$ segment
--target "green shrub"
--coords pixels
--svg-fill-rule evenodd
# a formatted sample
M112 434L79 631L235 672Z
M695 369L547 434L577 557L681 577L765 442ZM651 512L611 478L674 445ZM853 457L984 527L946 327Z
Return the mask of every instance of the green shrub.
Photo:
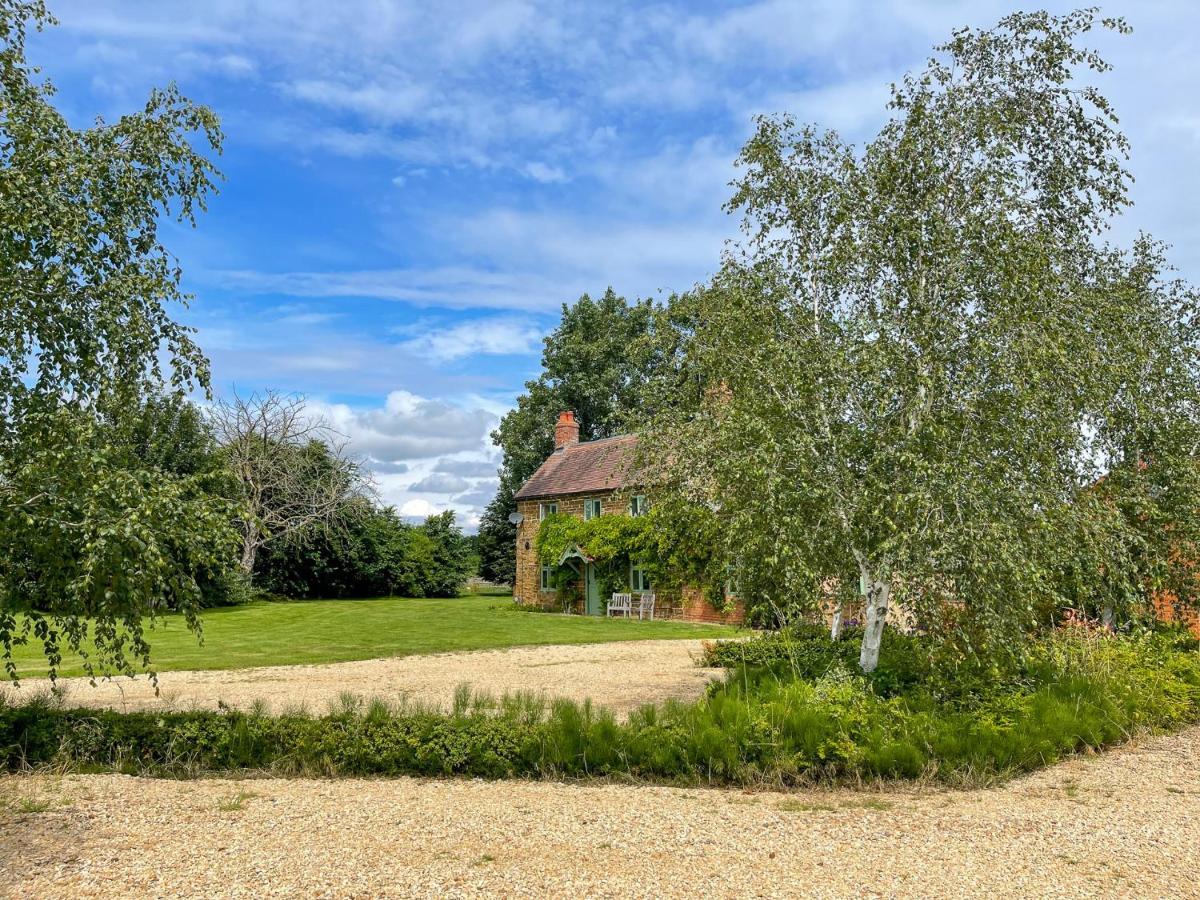
M492 778L613 776L712 784L793 784L806 779L914 778L927 773L947 781L973 783L1039 767L1085 748L1099 749L1139 732L1176 729L1200 720L1200 657L1193 643L1172 635L1102 636L1081 632L1063 632L1037 645L1022 664L1003 671L992 686L982 687L984 672L968 671L964 684L945 686L946 671L925 653L919 639L894 640L880 662L885 675L867 678L846 661L845 648L820 635L793 636L788 656L772 658L759 646L749 652L769 665L739 666L698 702L644 706L619 723L608 709L521 694L496 699L461 689L449 714L414 705L363 704L349 697L326 717L238 712L116 713L57 708L44 702L0 707L0 765L10 769L45 764L91 769L174 774L243 769L313 775L466 775Z

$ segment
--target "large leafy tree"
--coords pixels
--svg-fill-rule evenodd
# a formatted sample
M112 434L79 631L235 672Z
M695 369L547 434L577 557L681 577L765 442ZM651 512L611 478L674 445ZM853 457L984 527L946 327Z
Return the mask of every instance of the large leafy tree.
M25 30L52 22L40 0L0 0L0 645L7 662L12 643L34 633L46 647L52 670L63 647L95 646L102 667L127 671L131 658L147 666L149 649L141 627L144 618L167 606L183 610L191 626L198 629L199 573L220 571L231 557L232 510L200 485L201 474L170 474L149 466L129 466L129 454L110 441L110 423L157 390L176 393L207 384L207 364L187 329L171 319L171 307L186 301L177 264L158 238L163 214L193 223L218 176L208 155L220 149L221 134L213 111L185 100L173 86L152 92L142 110L77 130L52 106L53 89L25 59ZM87 618L95 624L88 644Z
M452 512L430 517L421 525L406 524L392 507L377 509L364 497L351 501L355 508L338 529L317 529L293 534L263 547L255 563L255 584L259 589L291 597L457 596L475 565L466 539L454 524Z
M745 238L711 284L680 301L682 364L650 438L650 454L682 496L717 509L729 558L743 562L737 578L747 593L784 605L800 595L813 606L832 583L862 588L865 614L861 667L874 669L887 617L899 606L920 625L962 643L964 651L1010 646L1067 596L1063 571L1091 572L1092 591L1106 608L1138 596L1151 544L1135 533L1144 513L1126 513L1094 485L1106 474L1186 472L1197 435L1196 295L1166 273L1162 247L1145 237L1124 250L1104 242L1109 222L1128 205L1127 146L1108 102L1090 81L1109 66L1080 42L1097 26L1126 29L1087 10L1059 17L1043 13L1011 14L991 30L958 30L922 71L893 87L890 120L861 151L786 116L763 118L738 159L742 172L729 208L743 213Z
M639 402L643 387L662 365L662 354L652 337L660 314L651 300L629 301L609 289L596 300L585 294L572 305L563 304L560 325L544 340L541 374L526 384L515 408L505 415L491 439L503 452L498 492L482 518L480 529L481 575L494 580L511 584L515 567L515 528L506 519L516 509L512 496L554 449L554 422L559 411L573 410L581 424L580 440L593 440L636 429L640 425Z

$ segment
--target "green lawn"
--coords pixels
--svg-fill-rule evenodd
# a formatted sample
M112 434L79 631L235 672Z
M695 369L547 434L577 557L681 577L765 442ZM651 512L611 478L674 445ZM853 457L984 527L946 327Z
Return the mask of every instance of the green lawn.
M262 602L236 607L210 610L204 613L202 646L177 616L161 619L149 636L155 670L222 669L288 664L310 664L440 652L546 644L565 644L650 639L727 637L737 631L733 627L547 614L514 610L508 597L472 596L455 599L411 599L395 598L274 603ZM39 645L16 648L15 657L21 677L46 675L45 661ZM77 656L65 655L59 674L66 676L83 674Z

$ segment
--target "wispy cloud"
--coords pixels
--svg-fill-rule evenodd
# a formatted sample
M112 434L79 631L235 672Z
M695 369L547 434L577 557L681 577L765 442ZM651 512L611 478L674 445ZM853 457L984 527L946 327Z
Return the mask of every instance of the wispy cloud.
M61 89L56 100L77 123L137 108L150 86L176 79L187 94L216 108L226 126L224 189L196 232L163 224L197 300L186 315L212 359L216 386L291 388L327 398L328 409L376 469L382 494L412 516L452 508L474 517L495 480L487 431L537 369L539 339L563 303L610 286L630 297L686 289L711 274L737 224L720 210L736 172L732 163L759 113L784 111L862 144L885 118L889 82L922 65L931 48L961 25L987 26L1012 9L1011 0L748 0L734 4L477 0L435 5L406 0L264 0L209 3L53 0L63 27L31 37L31 53ZM1175 244L1171 259L1192 279L1200 278L1200 169L1193 164L1200 138L1200 55L1194 51L1200 8L1183 0L1129 4L1132 37L1093 36L1116 70L1098 78L1132 140L1136 206L1113 233L1126 241L1140 228ZM437 473L464 490L414 493L412 487ZM1060 13L1078 4L1049 0Z
M436 361L446 362L479 355L515 355L532 353L538 346L545 332L543 327L525 320L494 318L468 320L450 327L430 330L403 342L400 347L405 350Z
M562 168L538 161L534 161L527 164L524 169L525 173L534 180L545 184L566 182L567 178L566 174Z

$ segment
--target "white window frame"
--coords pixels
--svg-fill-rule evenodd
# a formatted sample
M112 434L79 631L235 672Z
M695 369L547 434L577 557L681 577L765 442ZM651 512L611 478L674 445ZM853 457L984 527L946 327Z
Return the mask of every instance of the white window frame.
M552 567L549 565L542 565L540 569L540 591L547 591L554 590L552 579Z
M558 506L557 502L544 502L539 504L539 521L543 520L549 515L557 514L558 510Z
M647 499L645 494L635 494L630 499L630 515L633 517L638 517L646 514L648 508Z
M597 518L602 515L602 502L600 498L584 498L583 515L585 521Z

